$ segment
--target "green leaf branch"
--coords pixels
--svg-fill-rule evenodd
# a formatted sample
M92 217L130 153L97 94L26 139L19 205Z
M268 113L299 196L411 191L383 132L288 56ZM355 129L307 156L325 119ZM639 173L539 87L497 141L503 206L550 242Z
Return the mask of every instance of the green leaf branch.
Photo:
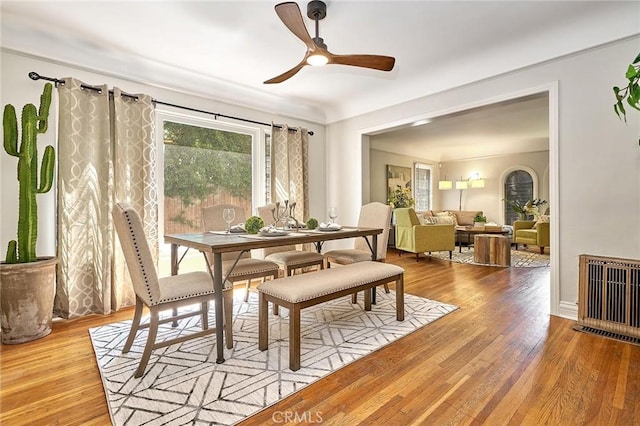
M634 60L633 63L628 66L625 76L628 81L628 86L621 88L615 85L613 89L616 100L614 106L614 110L620 119L624 119L626 123L626 112L624 102L626 99L627 104L640 112L640 54L638 54Z

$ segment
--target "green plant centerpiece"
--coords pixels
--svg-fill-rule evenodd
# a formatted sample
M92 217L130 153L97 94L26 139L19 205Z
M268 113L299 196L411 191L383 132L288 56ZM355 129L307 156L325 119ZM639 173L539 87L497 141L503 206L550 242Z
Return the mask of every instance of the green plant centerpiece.
M481 215L483 214L478 213L474 218L474 222L481 223L486 223L487 219L486 220L486 216Z
M317 228L319 224L318 220L314 218L309 218L306 223L306 225L307 229L312 230Z
M263 219L257 216L250 216L245 222L245 229L247 233L252 234L257 234L260 230L262 228L265 226Z
M38 157L37 141L38 135L47 131L52 92L52 85L46 82L40 100L40 105L38 109L32 104L28 104L23 107L21 115L21 135L17 119L15 107L10 104L5 105L3 117L3 141L4 149L9 155L17 158L17 179L19 184L18 223L17 239L9 241L6 256L6 261L0 265L1 284L0 291L0 310L2 314L2 343L22 343L46 336L51 332L55 270L57 259L53 257L37 257L36 252L38 215L36 195L48 192L53 184L55 157L54 148L50 145L45 147L41 161Z

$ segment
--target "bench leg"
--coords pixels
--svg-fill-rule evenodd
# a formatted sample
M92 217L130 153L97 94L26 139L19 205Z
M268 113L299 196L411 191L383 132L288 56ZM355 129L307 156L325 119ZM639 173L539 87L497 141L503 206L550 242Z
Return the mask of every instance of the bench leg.
M289 367L292 371L296 371L300 369L300 307L294 304L291 308L289 314L289 338L290 342L289 359Z
M402 273L396 281L396 294L397 316L397 321L404 321L404 276Z
M364 292L364 310L367 311L371 311L372 307L372 291L375 291L375 287L372 289L366 289Z
M268 327L269 329L268 320L268 302L264 294L260 292L259 295L259 338L258 345L260 350L263 351L268 349Z

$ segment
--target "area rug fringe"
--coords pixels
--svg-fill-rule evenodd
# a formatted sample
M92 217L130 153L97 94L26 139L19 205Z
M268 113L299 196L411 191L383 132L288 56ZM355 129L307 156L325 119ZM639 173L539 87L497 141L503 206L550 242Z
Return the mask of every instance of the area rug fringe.
M146 331L139 333L129 354L120 353L132 321L126 321L90 329L90 335L103 382L112 423L116 425L132 425L235 424L341 368L454 311L458 307L411 295L405 295L405 322L395 320L395 294L378 290L377 303L369 313L363 310L361 296L359 305L352 305L348 297L305 309L302 314L301 360L302 368L295 372L288 369L288 318L286 309L281 309L281 317L270 315L270 336L269 349L263 352L258 349L257 294L251 293L248 303L242 302L243 291L236 291L234 303L234 349L225 349L225 364L215 364L215 347L212 336L191 340L154 351L144 376L138 380L133 377L146 339ZM178 327L160 326L157 342L200 327L198 316L180 321ZM216 318L212 307L208 318Z

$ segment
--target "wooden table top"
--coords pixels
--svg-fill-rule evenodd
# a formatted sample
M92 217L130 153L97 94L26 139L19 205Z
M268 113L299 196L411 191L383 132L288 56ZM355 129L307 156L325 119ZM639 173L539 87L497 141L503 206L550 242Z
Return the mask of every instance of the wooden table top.
M293 231L285 236L261 236L257 234L236 234L202 233L165 235L165 242L182 246L190 247L204 252L219 253L273 247L306 243L314 243L340 239L378 235L384 231L380 228L350 227L344 227L340 230L328 232L313 230L303 230Z

